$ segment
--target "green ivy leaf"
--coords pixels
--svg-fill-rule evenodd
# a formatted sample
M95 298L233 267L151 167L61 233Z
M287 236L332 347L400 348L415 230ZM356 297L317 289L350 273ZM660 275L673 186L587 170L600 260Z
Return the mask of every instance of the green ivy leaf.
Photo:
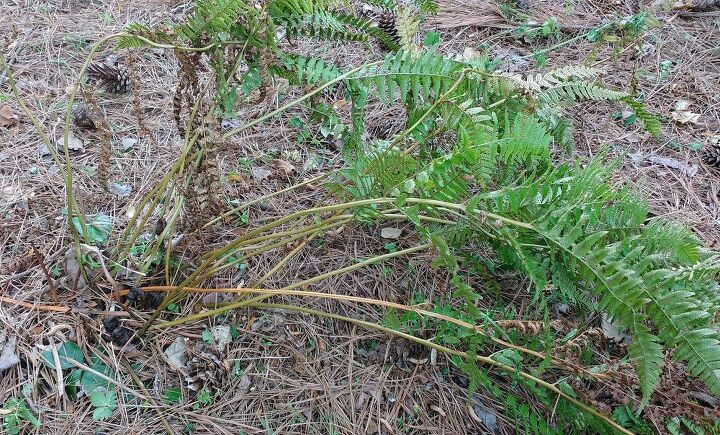
M68 360L71 359L83 363L85 360L83 352L77 344L71 341L66 341L57 348L58 357L61 369L70 369L76 366ZM55 369L55 361L51 350L47 350L41 354L44 360L44 361L50 368Z
M89 371L83 371L80 381L80 385L85 393L91 393L100 387L106 389L110 387L110 383L105 379ZM113 375L112 370L107 366L101 363L97 362L90 367L94 370L109 377Z

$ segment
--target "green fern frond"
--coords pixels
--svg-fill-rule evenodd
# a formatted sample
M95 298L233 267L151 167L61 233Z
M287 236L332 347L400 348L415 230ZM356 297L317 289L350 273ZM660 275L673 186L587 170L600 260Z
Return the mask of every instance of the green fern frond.
M331 0L273 0L268 7L268 12L276 24L283 26L287 37L308 36L337 41L366 41L370 33L377 37L377 32L373 31L369 22L350 15L335 12L333 8L339 3Z
M700 328L692 331L684 332L678 340L675 358L687 361L687 368L690 373L703 381L708 388L716 397L720 397L720 335L718 332L718 324L712 327Z
M175 27L175 31L181 38L193 43L197 43L203 36L212 38L216 38L223 33L229 33L234 25L243 17L247 18L258 14L253 5L243 0L196 0L194 4L194 11L192 15L188 17L185 23Z
M283 64L292 77L293 82L299 84L320 85L326 83L335 79L341 75L340 70L334 65L317 58L292 55L283 55L281 58ZM291 77L286 76L289 80Z
M621 99L621 100L630 107L638 118L642 121L644 128L654 136L658 137L661 132L662 124L658 118L647 110L644 104L628 96Z
M125 27L124 31L131 34L118 38L116 46L118 49L129 48L138 48L146 46L146 42L141 40L134 35L145 36L153 31L147 26L140 23L130 23Z
M414 2L419 8L422 12L428 14L433 14L431 15L437 14L439 7L439 2L435 0L414 0Z
M523 114L518 114L515 118L511 128L506 131L500 146L500 155L506 163L516 159L527 161L534 159L545 161L549 161L549 145L553 138L548 134L544 125L538 121L535 117Z
M581 82L569 82L555 85L545 89L538 94L538 99L543 105L554 106L567 102L582 101L618 101L629 96L627 93L609 89L597 84Z
M415 57L410 52L400 51L396 53L387 55L382 65L370 67L354 76L351 80L359 80L366 86L375 89L381 101L389 103L393 102L398 94L403 102L409 99L425 101L438 97L452 86L462 68L461 64L451 61L431 52L427 52ZM457 93L462 92L462 87Z
M649 403L652 394L655 388L659 383L664 357L658 337L652 334L644 323L633 322L631 332L633 340L628 349L628 354L635 367L635 370L639 379L640 387L643 398L638 408L638 413Z

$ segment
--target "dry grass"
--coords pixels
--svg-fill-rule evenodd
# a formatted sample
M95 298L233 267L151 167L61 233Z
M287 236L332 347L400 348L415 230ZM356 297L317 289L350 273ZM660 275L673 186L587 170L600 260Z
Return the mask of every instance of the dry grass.
M23 363L1 373L0 403L11 397L23 397L43 422L41 433L161 433L166 422L180 432L185 424L194 424L197 433L398 433L402 424L403 433L482 433L483 427L467 409L465 381L442 356L431 366L429 350L338 322L279 311L239 310L227 316L159 332L137 346L116 347L101 338L103 313L112 303L107 296L75 283L64 273L64 256L72 241L68 238L64 183L58 168L38 151L44 144L23 115L19 131L0 129L0 287L5 297L37 304L51 304L73 308L73 313L57 313L0 303L0 317L5 335L18 337L17 351ZM636 126L625 127L609 119L609 107L589 105L575 113L577 152L589 156L608 144L624 163L617 175L617 183L634 183L649 196L653 213L687 222L709 246L720 247L720 173L703 165L690 143L708 144L720 130L720 17L716 12L660 14L660 26L644 34L642 55L634 46L615 55L607 45L595 47L584 38L547 54L549 67L582 62L590 57L608 71L608 83L625 88L634 74L659 76L664 60L674 62L667 78L637 81L653 110L666 116L678 100L688 100L701 117L698 124L665 123L661 139L652 139ZM187 5L168 2L147 4L56 0L45 2L0 1L0 52L10 61L22 97L54 141L60 137L67 94L90 44L135 20L157 24L168 18L179 19ZM173 125L171 109L176 63L170 53L146 49L134 60L142 88L136 90L147 131L139 133L131 94L99 98L114 131L109 181L132 186L131 196L122 198L104 191L92 174L97 165L100 138L89 132L79 132L86 149L73 155L73 164L79 169L75 189L85 213L105 212L114 220L113 240L119 236L131 207L164 175L179 153L181 141ZM274 119L225 143L220 155L220 174L242 173L247 183L224 182L226 196L242 203L335 168L340 161L336 150L297 144L296 131L282 119ZM169 367L162 351L180 335L196 342L217 323L236 323L241 334L223 354L228 370L213 404L195 409L187 389L179 406L162 403L165 391L183 384L181 376ZM87 400L71 401L64 393L56 372L43 364L38 355L46 346L69 338L113 368L113 379L139 395L155 397L150 405L130 394L119 396L119 407L108 421L95 422ZM400 259L314 284L316 290L411 303L413 295L441 296L448 287L447 276L430 266L431 257L409 261ZM510 25L499 17L497 6L479 2L470 15L463 12L468 2L446 2L440 21L465 16L462 28L442 22L443 51L462 54L466 47L489 49L490 53L504 58L506 68L523 72L533 69L532 48L509 37ZM378 228L353 227L302 250L264 285L273 289L384 252ZM629 2L576 3L573 15L546 3L530 4L528 12L543 20L552 14L572 28L584 28L638 11L642 4ZM306 188L250 208L249 221L270 220L317 203L323 192ZM178 249L184 261L192 263L197 254L221 245L246 229L218 226L200 236L188 237ZM242 277L233 270L214 277L212 286L236 286L260 279L284 253L273 251L256 258ZM313 52L342 65L355 65L383 54L353 45L331 45ZM370 320L381 320L378 310L340 302L314 301L312 307ZM370 113L374 136L386 137L402 127L393 111L377 107ZM247 166L272 169L275 157L290 161L298 170L290 176L254 180ZM273 94L256 107L244 107L238 118L249 119L280 105L280 83ZM699 167L694 177L627 152L639 156L661 156ZM62 274L56 280L60 299L53 303L40 262ZM486 407L503 410L486 391L474 397ZM509 287L504 303L522 305L517 293ZM516 433L512 422L500 421L501 433ZM148 387L137 386L126 361L136 364L132 370ZM130 150L122 151L123 138L139 139ZM141 323L123 316L123 325L136 329ZM192 302L181 306L181 314L192 313ZM107 47L97 57L103 59L112 53ZM40 250L42 260L31 252L32 244ZM316 166L303 168L304 161L318 161ZM20 114L19 106L11 99L8 103ZM236 363L243 373L230 374ZM409 237L398 248L413 245ZM10 95L6 84L0 93Z

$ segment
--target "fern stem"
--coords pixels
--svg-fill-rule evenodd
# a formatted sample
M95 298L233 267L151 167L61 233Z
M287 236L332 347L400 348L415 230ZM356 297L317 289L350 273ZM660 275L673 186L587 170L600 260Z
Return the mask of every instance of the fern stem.
M282 288L281 290L291 290L309 285L316 282L386 260L392 258L402 256L411 253L430 248L432 244L424 244L418 246L370 258L357 263L303 280ZM161 324L164 327L174 326L186 322L224 313L246 305L247 301L239 301L226 306L185 317ZM161 325L153 325L148 328L157 329ZM183 292L187 287L182 288Z
M463 71L460 76L446 92L442 94L424 114L409 128L404 130L401 134L396 137L388 148L389 149L398 144L400 140L401 140L421 124L440 104L446 100L449 95L451 95L464 80L465 78L466 71ZM404 154L410 154L417 145L417 142L409 147L404 152Z
M542 360L548 358L545 354L525 348L489 335L481 327L450 316L412 306L370 298L321 292L297 290L278 290L258 288L257 284L251 287L241 288L208 288L188 287L184 289L190 293L212 293L259 294L265 298L276 296L297 296L327 299L362 303L413 312L420 315L441 321L445 321L473 331L506 348L514 349ZM206 311L152 326L158 329L174 326L209 317ZM558 367L570 367L573 372L582 372L591 378L606 378L606 375L591 372L556 357L549 356ZM140 288L147 292L165 292L173 289L173 286L148 286ZM222 306L227 307L235 303L229 303ZM262 283L262 279L257 282Z

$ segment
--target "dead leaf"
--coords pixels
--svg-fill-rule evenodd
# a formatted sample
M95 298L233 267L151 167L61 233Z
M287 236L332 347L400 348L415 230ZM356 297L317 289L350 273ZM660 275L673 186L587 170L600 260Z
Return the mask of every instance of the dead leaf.
M17 338L13 336L8 338L5 334L0 334L0 373L7 369L12 367L20 363L20 359L15 352L16 348Z
M602 313L601 318L601 329L605 337L619 343L620 342L628 342L632 339L628 334L621 331L619 327L614 323L608 319L606 313Z
M295 166L285 160L279 159L275 159L273 163L277 171L279 171L283 176L288 177L293 174L296 170Z
M482 53L478 50L472 47L466 46L463 52L463 57L464 59L469 61L470 60L478 59L482 57Z
M238 389L241 395L247 393L252 383L250 378L248 374L244 373L241 378L239 382Z
M700 116L700 114L687 110L690 106L690 102L683 100L678 100L675 106L675 110L671 112L672 118L676 121L683 124L691 123L694 124L698 123Z
M132 192L132 187L128 184L119 183L115 182L111 182L109 186L109 192L121 198L125 198L130 196Z
M67 277L68 277L70 283L73 283L79 276L81 281L85 279L80 275L80 266L77 261L76 254L75 250L71 247L67 249L64 255L63 264L63 268Z
M401 236L402 232L400 229L391 227L386 227L381 230L381 237L385 239L397 239Z
M645 158L650 162L665 166L670 168L677 169L685 175L689 177L693 177L699 171L699 166L695 164L691 165L683 162L676 159L654 155L650 155Z
M251 173L253 177L254 178L259 181L261 181L271 176L273 172L269 170L264 168L258 167L251 167Z
M695 176L699 169L699 166L695 164L691 165L673 158L659 156L655 154L645 155L641 153L630 153L629 155L635 163L639 163L644 160L670 168L679 170L680 172L689 177Z
M210 330L213 338L215 340L216 346L218 351L224 351L225 347L232 341L231 329L229 325L219 325L214 327Z
M187 358L186 351L186 343L187 339L180 336L175 339L176 340L166 348L164 352L169 365L173 368L177 370L182 370L186 369Z
M0 108L0 126L7 128L17 127L19 124L19 117L9 105L5 105Z
M84 152L84 142L81 138L76 137L72 131L68 131L68 150L75 152ZM65 137L61 136L56 144L58 150L64 150L64 138Z

